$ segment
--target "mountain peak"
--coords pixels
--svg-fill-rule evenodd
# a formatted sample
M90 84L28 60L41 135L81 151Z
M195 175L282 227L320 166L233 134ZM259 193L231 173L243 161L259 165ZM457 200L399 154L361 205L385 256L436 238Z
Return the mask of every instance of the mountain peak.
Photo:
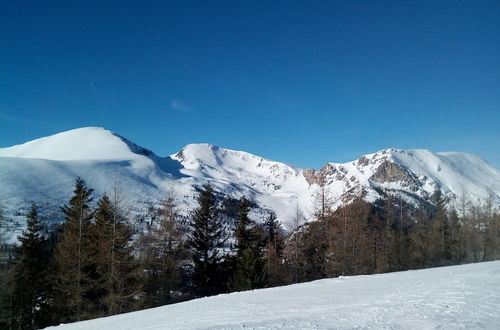
M143 155L147 156L152 154L152 152L135 144L115 133L102 127L83 127L59 133L10 147L0 149L0 156L6 157L33 158L55 160L59 161L99 159L100 160L127 160L138 157L136 155Z

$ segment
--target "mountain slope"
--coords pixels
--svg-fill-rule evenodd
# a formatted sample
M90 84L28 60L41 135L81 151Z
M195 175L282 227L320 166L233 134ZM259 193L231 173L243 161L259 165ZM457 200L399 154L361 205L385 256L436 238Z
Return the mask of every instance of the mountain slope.
M143 212L148 205L160 199L168 191L174 191L178 199L181 213L186 214L195 206L196 188L207 182L212 183L219 192L238 198L244 194L262 207L260 214L255 212L254 217L263 217L262 209L270 208L276 211L280 220L289 229L297 208L308 218L313 210L313 200L320 183L324 182L329 198L337 207L358 197L373 201L388 194L396 195L413 204L429 200L438 189L453 203L463 195L474 203L480 203L491 195L494 205L500 205L500 172L476 156L460 153L435 153L425 150L410 150L388 149L362 156L355 161L344 163L328 163L320 170L302 169L243 152L226 149L207 144L190 144L171 156L161 157L106 129L87 126L0 150L0 197L11 214L27 206L28 202L35 201L56 209L70 197L75 177L80 176L100 195L111 190L113 185L118 184L127 196L136 214Z
M500 322L500 290L500 261L375 275L344 277L328 279L282 287L226 294L130 313L53 327L57 329L238 329L244 328L259 329L344 329L365 328L388 329L463 329L497 329Z

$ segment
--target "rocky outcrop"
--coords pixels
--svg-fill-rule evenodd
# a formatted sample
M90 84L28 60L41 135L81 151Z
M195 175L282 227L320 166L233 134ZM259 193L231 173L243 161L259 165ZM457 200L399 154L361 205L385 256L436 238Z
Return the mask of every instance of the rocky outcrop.
M399 165L395 163L388 160L384 160L378 167L374 174L370 178L371 181L378 183L400 182L404 186L408 187L415 192L421 184L419 180L410 172Z

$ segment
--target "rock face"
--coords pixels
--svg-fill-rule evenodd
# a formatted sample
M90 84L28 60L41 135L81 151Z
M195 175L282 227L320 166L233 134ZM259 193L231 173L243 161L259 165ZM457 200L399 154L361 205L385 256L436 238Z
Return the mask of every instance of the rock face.
M422 183L413 175L411 171L403 169L399 164L386 160L379 165L375 172L370 178L371 181L382 184L387 183L394 183L396 182L401 184L401 186L406 187L415 192L422 186Z
M264 209L273 209L286 228L298 205L307 220L312 213L314 195L322 185L336 208L360 196L370 202L388 194L396 195L413 204L423 200L428 201L437 190L452 201L463 194L474 203L479 203L491 193L496 206L500 206L500 172L478 157L461 153L435 153L425 150L410 150L388 149L365 155L356 160L345 163L327 163L320 169L303 169L267 159L241 151L230 150L207 144L190 144L171 156L162 157L147 149L141 147L113 132L100 128L91 127L69 131L8 148L0 149L0 199L11 215L26 208L29 202L34 201L56 209L71 196L75 177L81 176L98 195L108 192L115 183L119 184L133 206L133 212L139 214L165 194L173 191L178 200L180 212L186 214L195 206L196 188L207 182L213 184L216 191L237 198L244 195L260 206L260 211L255 209L253 217L265 217Z

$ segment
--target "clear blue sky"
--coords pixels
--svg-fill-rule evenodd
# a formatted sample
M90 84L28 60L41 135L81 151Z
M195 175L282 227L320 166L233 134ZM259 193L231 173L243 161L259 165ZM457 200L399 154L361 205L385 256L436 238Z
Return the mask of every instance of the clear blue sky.
M268 158L304 167L318 168L328 161L349 161L362 154L389 147L429 149L433 151L460 151L476 153L500 169L500 1L134 1L3 1L0 7L0 148L81 126L104 126L161 155L172 154L188 143L206 142L229 148L248 151Z

